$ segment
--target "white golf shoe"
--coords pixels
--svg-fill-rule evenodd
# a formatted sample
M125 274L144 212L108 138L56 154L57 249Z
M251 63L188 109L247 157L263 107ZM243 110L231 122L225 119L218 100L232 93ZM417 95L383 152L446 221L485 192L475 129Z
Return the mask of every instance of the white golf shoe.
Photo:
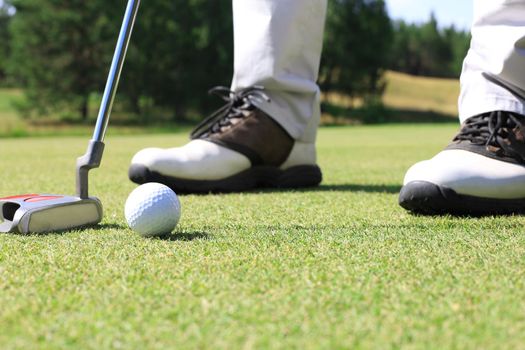
M409 169L405 176L404 184L399 196L399 204L408 210L423 214L486 215L525 213L525 117L509 112L496 111L472 117L464 123L459 133L448 147L431 159L417 163Z
M262 187L277 188L294 188L316 186L322 181L321 169L317 166L315 144L298 142L292 139L284 129L269 116L254 106L252 102L252 98L265 98L265 94L258 88L251 88L236 92L226 91L227 104L202 123L193 131L190 142L181 147L167 149L149 148L140 151L133 157L129 171L129 178L136 183L156 182L163 183L179 193L238 192Z

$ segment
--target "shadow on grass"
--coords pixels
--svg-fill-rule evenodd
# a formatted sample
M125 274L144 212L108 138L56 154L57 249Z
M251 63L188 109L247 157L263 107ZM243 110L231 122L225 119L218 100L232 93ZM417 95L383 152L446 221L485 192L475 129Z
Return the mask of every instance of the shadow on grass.
M398 194L402 186L397 184L380 184L376 185L356 184L323 184L316 187L295 188L291 189L287 188L260 188L244 191L244 193L255 194L286 193L300 193L323 192L355 192L378 193ZM190 193L180 192L179 195L211 196L218 196L228 194L241 193L239 192L228 192L220 193L222 192L200 193Z
M323 184L317 187L311 187L288 190L290 189L263 189L257 192L305 192L303 193L311 192L357 192L376 193L380 193L397 194L401 189L401 185L385 184L372 185L358 184L336 184L332 185L328 184Z
M208 233L204 232L197 231L195 232L177 232L162 236L154 237L152 239L167 241L178 242L182 241L183 242L190 242L196 240L212 240L212 235Z
M447 123L458 124L458 117L455 115L446 114L433 111L425 111L405 109L391 109L387 109L388 113L388 118L387 122L404 123Z
M401 189L401 185L385 184L374 185L354 184L340 184L338 185L322 185L316 188L304 189L304 191L321 192L339 191L348 192L357 192L378 193L382 193L397 194Z
M127 228L125 226L117 224L99 224L97 225L92 225L82 226L70 229L60 230L45 232L24 234L20 234L15 232L9 232L4 234L11 235L30 236L34 237L63 236L67 235L75 232L84 232L90 230L97 230L95 231L104 230L123 230Z
M322 108L323 113L330 115L335 120L322 123L329 126L333 125L363 123L368 124L395 123L458 123L457 116L430 110L402 109L388 107L380 105L375 105L356 108L351 109L330 103L324 102Z
M96 226L92 226L91 228L100 229L111 229L122 230L127 229L127 227L123 225L115 224L100 224ZM89 228L91 227L88 227L85 229Z

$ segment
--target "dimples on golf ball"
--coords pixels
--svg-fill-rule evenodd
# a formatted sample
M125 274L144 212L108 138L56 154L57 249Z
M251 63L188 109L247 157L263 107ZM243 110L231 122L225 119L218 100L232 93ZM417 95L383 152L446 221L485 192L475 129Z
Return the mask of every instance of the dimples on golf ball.
M130 228L144 236L153 236L170 233L175 228L179 221L181 213L181 208L179 200L176 194L168 187L164 185L156 183L148 183L138 187L132 191L127 200L125 206L125 216Z

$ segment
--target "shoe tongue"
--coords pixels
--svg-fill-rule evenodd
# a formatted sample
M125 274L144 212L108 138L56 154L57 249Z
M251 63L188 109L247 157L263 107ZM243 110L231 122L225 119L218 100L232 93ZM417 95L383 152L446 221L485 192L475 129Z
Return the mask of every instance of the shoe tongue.
M210 134L221 132L236 124L242 119L247 117L254 112L257 108L252 101L255 98L262 98L269 101L269 98L262 92L263 88L256 86L235 92L230 91L226 88L219 88L216 90L224 93L225 91L229 93L228 97L222 97L228 103L213 113L198 125L191 133L191 139L196 139L205 137L209 137Z

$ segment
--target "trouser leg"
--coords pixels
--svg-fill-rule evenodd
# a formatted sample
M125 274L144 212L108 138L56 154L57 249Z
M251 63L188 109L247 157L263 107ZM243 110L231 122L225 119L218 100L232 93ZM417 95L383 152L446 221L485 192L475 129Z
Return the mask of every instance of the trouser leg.
M474 21L472 29L472 40L471 47L465 60L461 80L461 93L459 101L459 112L461 123L473 116L496 110L503 110L525 115L525 0L474 0Z
M258 107L273 118L295 139L304 142L315 142L316 132L320 117L320 92L317 82L322 46L327 0L233 0L235 51L234 75L232 85L234 90L256 85L264 86L271 102L259 102Z

